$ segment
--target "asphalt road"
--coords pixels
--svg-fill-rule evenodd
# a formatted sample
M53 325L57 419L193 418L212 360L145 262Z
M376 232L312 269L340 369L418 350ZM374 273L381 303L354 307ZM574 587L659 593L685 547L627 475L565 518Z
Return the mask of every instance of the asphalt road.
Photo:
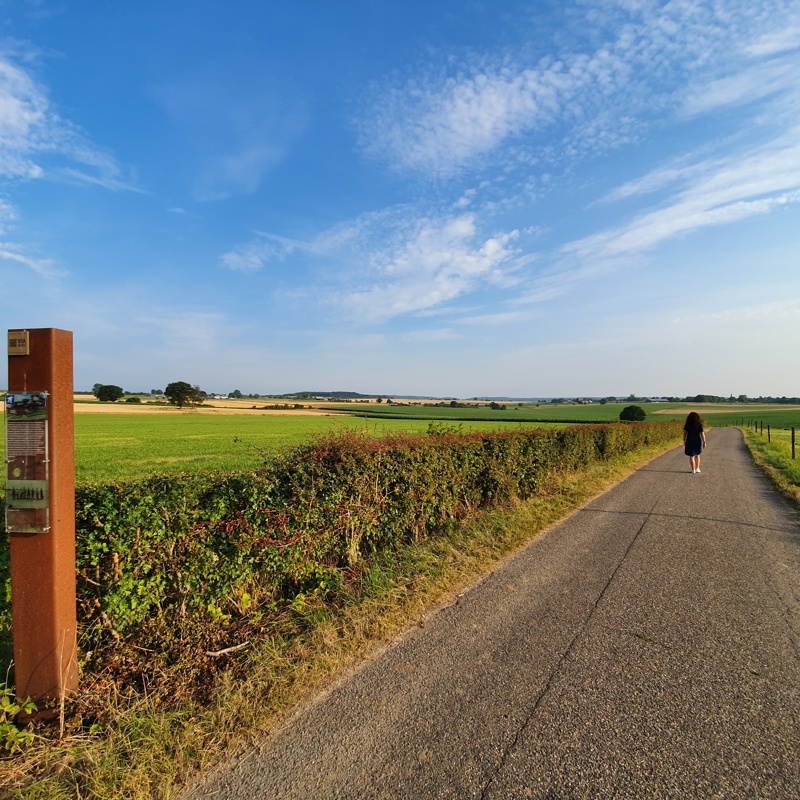
M532 543L523 552L288 721L281 731L186 793L187 799L292 798L296 800L426 798L761 798L775 800L800 798L800 523L751 465L738 430L711 430L700 475L692 475L681 447L661 456Z

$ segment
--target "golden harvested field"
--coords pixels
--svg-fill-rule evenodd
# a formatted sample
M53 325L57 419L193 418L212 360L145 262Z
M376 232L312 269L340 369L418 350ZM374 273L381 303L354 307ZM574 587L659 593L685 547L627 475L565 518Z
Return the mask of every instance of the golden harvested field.
M771 404L749 404L738 409L739 408L728 406L708 406L708 404L694 404L693 406L684 408L672 408L656 410L650 413L655 415L660 414L664 415L669 414L673 415L682 414L688 415L692 411L696 411L703 416L715 414L753 414L765 412L786 411L796 411L800 410L800 406L781 405Z
M316 416L334 414L342 412L327 408L328 404L321 402L312 407L305 403L303 409L267 409L263 406L279 404L283 401L257 400L248 399L238 400L206 400L201 406L190 408L179 409L172 405L151 403L147 401L140 403L127 403L123 400L112 403L102 403L88 395L75 395L74 410L76 414L92 413L113 414L147 413L179 415L184 414L205 414L259 416L288 415L295 416Z

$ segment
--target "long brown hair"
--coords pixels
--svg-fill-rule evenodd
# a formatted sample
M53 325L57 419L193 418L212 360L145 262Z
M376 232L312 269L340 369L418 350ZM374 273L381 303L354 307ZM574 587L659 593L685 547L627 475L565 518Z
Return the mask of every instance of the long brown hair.
M691 411L688 415L686 420L685 427L698 427L702 425L702 420L699 415L696 411Z

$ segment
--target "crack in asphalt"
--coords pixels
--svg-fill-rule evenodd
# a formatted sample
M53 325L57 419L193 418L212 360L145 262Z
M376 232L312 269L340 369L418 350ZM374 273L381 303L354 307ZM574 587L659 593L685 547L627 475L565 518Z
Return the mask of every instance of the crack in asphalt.
M578 640L586 631L598 608L632 549L648 522L654 514L654 510L661 498L658 498L631 540L623 555L596 599L589 613L559 658L549 676L543 688L537 697L527 717L517 731L513 739L503 753L499 762L481 791L481 800L485 800L494 780L504 767L510 754L515 750L522 734L531 723L543 700L549 692L554 681Z

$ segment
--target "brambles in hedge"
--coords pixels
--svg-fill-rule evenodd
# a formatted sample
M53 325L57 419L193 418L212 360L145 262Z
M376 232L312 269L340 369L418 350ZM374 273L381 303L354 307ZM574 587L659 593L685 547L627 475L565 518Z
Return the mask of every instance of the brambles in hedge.
M435 535L476 511L530 496L544 489L553 476L679 435L675 423L653 423L644 426L586 425L562 429L462 433L450 426L432 424L428 434L375 437L350 432L317 439L265 460L262 470L244 473L155 476L143 480L77 487L76 498L79 600L85 626L121 634L172 609L185 616L230 613L246 591L289 602L298 593L325 594L340 584L344 572L355 568L365 556Z

